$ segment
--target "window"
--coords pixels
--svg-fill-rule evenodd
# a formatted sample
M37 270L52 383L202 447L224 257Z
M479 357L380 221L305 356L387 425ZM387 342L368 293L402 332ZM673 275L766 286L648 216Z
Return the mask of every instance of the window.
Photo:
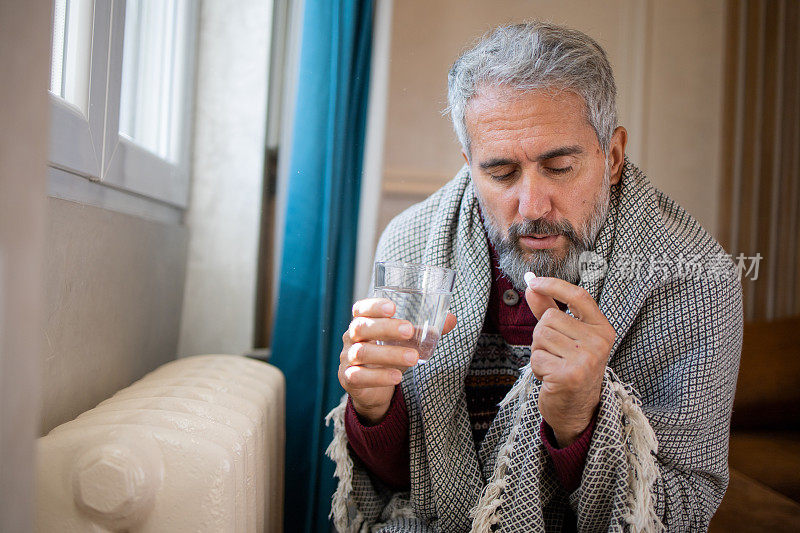
M120 131L126 138L170 162L179 163L183 130L182 119L186 110L180 104L186 92L188 62L186 40L189 31L188 2L167 1L128 0L126 10L120 117Z
M92 202L91 198L72 198L86 193L96 200L126 193L134 203L146 200L181 212L187 205L189 178L190 117L194 74L194 55L197 20L197 2L187 0L53 0L53 41L50 90L51 96L50 195Z
M89 74L88 64L91 42L91 29L93 10L93 4L86 0L56 0L54 4L54 29L51 68L51 80L50 91L77 107L85 114L87 110Z

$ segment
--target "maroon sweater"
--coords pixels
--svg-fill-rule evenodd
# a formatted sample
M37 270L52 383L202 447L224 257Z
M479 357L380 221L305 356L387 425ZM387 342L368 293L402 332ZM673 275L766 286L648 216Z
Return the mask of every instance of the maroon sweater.
M351 449L372 473L389 486L398 489L408 489L410 485L408 415L400 386L396 387L387 415L379 424L372 426L363 423L352 405L352 401L348 401L345 417L345 427ZM492 249L492 285L484 328L484 333L499 333L507 343L514 345L529 345L537 321L524 299L524 295L515 290L510 282L499 270L496 257ZM571 493L579 486L595 423L594 417L586 429L570 446L559 448L551 428L543 420L540 430L542 440L552 460L555 472L564 489ZM467 396L467 405L473 421L485 412L486 393L467 384L465 388ZM513 383L501 386L495 393L501 400L511 387ZM473 429L474 437L481 440L486 432L478 433Z

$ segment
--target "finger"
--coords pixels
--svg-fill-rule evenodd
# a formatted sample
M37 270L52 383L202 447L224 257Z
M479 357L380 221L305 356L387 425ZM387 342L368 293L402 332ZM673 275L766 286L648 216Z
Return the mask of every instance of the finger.
M556 356L563 357L570 357L577 350L576 341L568 337L562 333L540 322L535 328L533 333L532 350L541 349L545 350Z
M540 322L563 334L572 339L577 350L587 350L591 352L602 352L607 354L616 339L616 334L613 327L607 320L602 324L592 324L581 321L560 310L548 309L544 314Z
M606 323L605 317L600 310L597 304L585 289L557 278L542 277L538 277L531 281L530 288L538 295L560 301L567 304L574 315L580 320L587 323L598 324Z
M536 292L529 288L525 292L525 298L527 303L537 320L541 320L544 313L547 309L552 308L558 309L556 302L551 298L541 294L536 293Z
M392 317L395 312L395 304L390 300L386 298L367 298L354 302L352 309L352 317L362 316L373 317L373 318Z
M443 335L448 333L455 328L457 321L456 316L451 313L448 313L443 327L442 334Z
M419 356L417 351L413 349L400 346L384 345L378 345L371 343L355 343L344 353L342 362L347 366L351 366L370 365L378 367L389 367L396 368L402 371L406 368L412 366L418 362Z
M377 340L406 340L412 337L413 333L413 327L410 322L403 320L387 318L371 318L360 316L353 319L350 324L347 334L352 342L359 342Z
M398 369L378 368L369 368L362 366L351 366L344 370L343 374L346 388L358 389L390 386L397 385L402 379L402 374Z
M565 363L564 359L542 349L537 349L532 351L531 356L531 369L535 377L541 381L545 381L547 377L562 370Z
M565 335L571 339L577 340L583 338L587 335L586 329L591 327L584 323L556 308L550 308L544 312L538 324L543 324Z

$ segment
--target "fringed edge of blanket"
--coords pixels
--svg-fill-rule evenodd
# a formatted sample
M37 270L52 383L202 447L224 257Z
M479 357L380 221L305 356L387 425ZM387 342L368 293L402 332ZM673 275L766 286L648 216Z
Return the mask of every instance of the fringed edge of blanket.
M624 449L629 467L627 506L627 512L624 519L634 532L659 532L665 530L655 510L655 499L652 488L660 473L654 459L659 445L655 434L641 408L641 402L631 385L623 383L611 368L606 368L606 376L611 390L619 400L622 413L626 421L623 430ZM519 428L522 415L529 397L533 375L529 367L501 403L501 407L517 400L517 407L512 428L506 441L499 451L492 477L484 489L477 504L470 512L473 521L471 533L489 533L493 525L500 522L500 508L502 504L513 448Z
M504 501L504 495L511 458L514 446L531 388L533 372L528 367L524 373L499 405L503 407L516 400L517 408L511 429L505 442L498 452L495 467L491 478L482 492L478 502L474 508L470 511L470 515L473 519L471 533L487 533L491 531L492 526L500 522L500 508Z
M333 438L326 450L326 455L335 462L334 476L339 479L336 490L332 498L332 504L329 516L333 520L336 530L340 532L357 532L364 518L359 510L351 522L348 516L348 510L353 483L353 463L347 448L348 443L344 423L345 413L348 395L344 394L339 405L330 411L325 418L326 427L333 421L334 425Z
M629 467L627 512L624 518L633 530L639 532L665 531L655 509L655 499L652 489L660 474L654 458L659 445L656 436L641 408L641 403L632 386L621 381L611 368L606 368L606 375L610 388L620 401L621 410L626 422L623 429L624 449ZM473 522L471 532L482 533L491 531L492 526L500 521L499 511L502 504L513 449L530 392L533 376L529 367L502 402L501 407L517 400L517 407L513 424L506 441L499 451L492 477L482 493L477 504L470 512ZM336 464L334 474L339 480L329 517L333 519L337 532L358 532L364 518L358 510L352 522L348 518L348 506L352 490L353 474L353 463L348 451L344 419L348 395L344 395L341 402L325 417L326 425L334 422L334 437L325 454ZM398 508L398 514L404 514L409 510Z
M655 509L655 496L652 489L659 476L659 471L655 461L655 454L658 449L658 442L655 433L641 408L641 401L632 386L623 382L612 369L607 367L606 376L611 390L620 401L620 407L625 420L623 431L624 448L629 469L628 482L629 487L627 512L624 518L634 532L659 532L665 529Z

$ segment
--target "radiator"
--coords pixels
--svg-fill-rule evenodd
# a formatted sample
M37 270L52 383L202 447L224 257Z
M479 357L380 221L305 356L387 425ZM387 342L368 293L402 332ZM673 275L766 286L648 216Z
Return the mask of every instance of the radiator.
M148 532L281 532L282 526L284 455L284 376L272 365L238 356L206 355L175 360L162 366L75 419L57 427L37 441L36 526L40 532L100 532L105 531Z

